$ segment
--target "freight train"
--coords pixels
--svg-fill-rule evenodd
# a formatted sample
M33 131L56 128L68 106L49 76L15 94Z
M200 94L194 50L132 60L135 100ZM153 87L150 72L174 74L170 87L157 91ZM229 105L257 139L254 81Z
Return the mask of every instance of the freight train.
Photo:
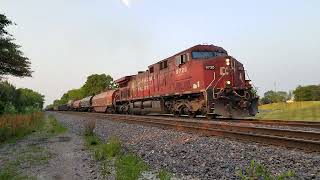
M131 114L147 114L151 113L168 114L172 114L176 116L186 115L192 118L198 115L202 115L211 119L218 116L229 117L242 117L255 116L258 112L258 97L255 92L250 80L246 79L246 73L243 64L230 55L221 47L210 45L197 45L174 55L149 66L146 71L139 71L136 75L125 76L115 81L119 88L112 90L108 90L97 95L74 101L69 101L68 104L55 108L61 110L86 111L108 113Z

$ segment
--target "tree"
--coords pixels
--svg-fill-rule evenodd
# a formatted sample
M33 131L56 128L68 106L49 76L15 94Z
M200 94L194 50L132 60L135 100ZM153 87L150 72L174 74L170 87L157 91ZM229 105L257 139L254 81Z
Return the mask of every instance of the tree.
M288 93L283 91L277 91L279 92L271 91L266 91L268 92L264 93L264 97L261 99L261 103L264 104L274 103L281 102L285 102L288 98Z
M30 89L22 89L24 88L16 89L14 86L7 82L0 82L0 116L1 114L10 113L23 113L37 111L41 110L43 106L44 102L44 96Z
M7 112L14 113L16 110L15 105L17 104L18 98L18 94L15 87L9 83L7 82L0 82L0 115Z
M19 98L19 103L17 106L17 107L20 112L25 112L29 110L27 109L35 109L40 110L43 108L44 100L44 96L30 89L24 88L20 88L19 90L18 88Z
M77 100L81 99L85 97L84 92L85 91L81 88L79 89L74 89L70 90L61 97L60 102L59 100L60 105L65 104L70 100Z
M107 89L114 89L115 87L115 83L114 85L113 78L109 75L103 74L97 75L99 74L94 74L87 77L87 81L85 83L82 88L85 96L89 96L97 94Z
M57 106L66 104L70 100L78 100L83 98L89 96L95 95L103 91L116 88L116 84L113 82L113 78L109 75L103 74L97 75L99 74L93 74L89 76L88 76L86 81L84 85L80 88L78 89L74 89L70 90L66 93L64 93L62 97L58 99L53 102L53 106Z
M5 29L5 28L10 25L14 25L12 21L8 20L6 16L2 14L0 14L0 77L4 75L11 75L19 77L30 77L32 73L30 66L31 64L28 58L23 56L23 52L18 49L22 46L20 46L14 43L13 41L15 40L12 35L8 33Z
M295 89L293 93L294 93L294 97L296 101L320 101L320 85L310 85L308 86L299 86Z

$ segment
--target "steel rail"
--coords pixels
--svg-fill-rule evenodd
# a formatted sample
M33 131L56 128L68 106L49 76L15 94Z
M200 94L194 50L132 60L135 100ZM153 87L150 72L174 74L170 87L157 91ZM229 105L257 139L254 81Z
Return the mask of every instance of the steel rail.
M107 118L114 121L125 121L131 123L147 124L150 125L176 129L177 130L203 134L209 136L220 136L228 138L237 139L248 141L258 142L259 143L272 145L281 146L289 148L295 148L307 151L320 151L320 132L309 131L293 130L261 127L252 126L252 125L243 123L239 124L230 123L213 121L195 120L190 119L166 118L147 116L124 115L114 114L88 113L83 113L81 114L93 115L101 117Z

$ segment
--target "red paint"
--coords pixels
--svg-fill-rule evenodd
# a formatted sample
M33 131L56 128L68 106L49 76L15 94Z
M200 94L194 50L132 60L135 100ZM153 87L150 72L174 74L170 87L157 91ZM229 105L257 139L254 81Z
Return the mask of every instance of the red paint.
M205 90L209 87L217 89L221 89L226 87L226 82L230 81L233 88L245 88L248 86L245 82L245 74L243 66L240 62L230 56L228 56L226 51L223 48L212 45L197 45L159 62L149 66L149 70L132 76L126 76L115 81L115 82L119 84L119 89L117 101L140 99L151 97L190 93L198 93ZM206 59L192 59L192 51L219 51L224 53L227 55ZM188 60L187 62L178 66L176 63L176 58L182 55L184 55ZM230 66L226 65L226 59L230 59ZM221 71L224 71L225 68L225 76L221 75ZM164 62L167 61L167 67L165 68Z

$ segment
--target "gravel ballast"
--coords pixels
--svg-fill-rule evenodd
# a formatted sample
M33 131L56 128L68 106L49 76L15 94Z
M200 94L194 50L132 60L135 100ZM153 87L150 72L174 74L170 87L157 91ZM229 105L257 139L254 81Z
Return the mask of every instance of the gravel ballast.
M70 114L50 112L61 122L74 132L79 133L83 132L85 123L89 120L96 120L96 126L95 132L105 140L113 136L120 138L125 148L141 156L149 165L155 169L167 169L176 176L185 179L237 179L237 172L249 165L252 159L264 165L273 173L277 174L291 170L295 172L299 179L320 179L320 153L306 153L298 150L288 149L272 146L263 146L259 144L242 142L226 139L219 137L203 137L195 134L191 134L172 130L165 130L160 128L135 124L129 124L122 122L110 121L104 118L79 114Z

